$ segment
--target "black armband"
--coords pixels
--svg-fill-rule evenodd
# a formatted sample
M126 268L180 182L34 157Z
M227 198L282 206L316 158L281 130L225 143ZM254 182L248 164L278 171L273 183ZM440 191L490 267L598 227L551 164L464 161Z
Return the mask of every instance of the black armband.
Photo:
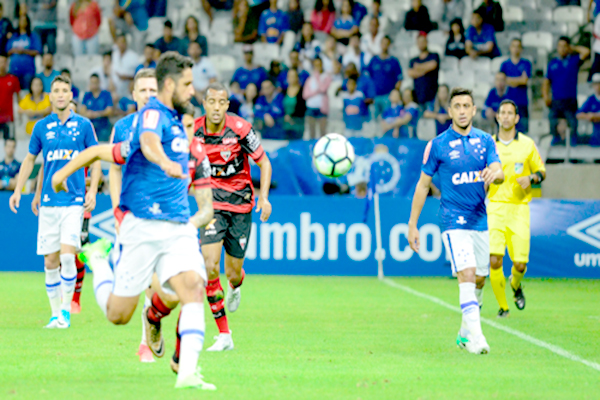
M544 176L542 172L541 171L537 171L535 174L537 175L539 180L538 179L538 184L542 182L544 180Z

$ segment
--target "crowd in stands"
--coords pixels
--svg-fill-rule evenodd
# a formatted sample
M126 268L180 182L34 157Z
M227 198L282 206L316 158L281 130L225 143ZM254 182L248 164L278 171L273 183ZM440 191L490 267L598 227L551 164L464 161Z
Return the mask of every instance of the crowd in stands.
M509 40L503 54L498 36L511 31L515 23L506 20L502 5L495 0L486 0L473 7L464 0L436 0L436 6L429 8L420 0L319 0L147 0L68 0L67 15L61 16L57 0L22 0L14 4L14 16L4 12L5 3L0 2L0 131L5 139L15 138L14 118L25 118L25 134L30 135L34 123L50 113L48 94L52 80L59 75L71 76L77 65L55 67L60 23L63 19L67 25L68 54L74 61L93 56L98 61L86 71L86 79L73 86L74 97L80 106L78 112L92 120L100 142L109 140L114 119L135 111L136 106L131 97L133 76L142 68L153 68L163 52L174 51L192 57L196 95L192 102L202 114L202 91L209 83L223 78L211 55L218 56L223 49L206 38L198 13L191 13L174 22L167 18L171 1L194 2L205 14L211 31L226 17L232 29L228 47L240 46L241 58L226 80L230 88L230 110L251 121L265 139L287 139L318 138L331 130L332 123L341 118L346 136L388 136L398 138L420 138L420 120L430 121L437 135L449 127L448 104L449 90L462 82L450 79L446 66L453 64L478 78L487 69L486 81L492 82L476 121L492 133L496 128L495 117L500 101L513 99L519 107L519 130L527 133L533 100L541 97L546 108L539 113L547 115L554 144L565 144L567 130L573 144L600 145L600 56L600 40L593 40L594 59L588 79L593 88L585 102L578 98L578 76L582 65L590 56L590 48L572 43L568 35L556 35L544 67L536 66L544 74L540 90L531 90L535 61L523 55L524 47L519 32ZM268 65L254 57L256 47L270 45L287 50ZM590 3L585 9L593 23L594 38L600 37L600 19L594 20L599 8ZM100 37L105 24L112 40L111 48L102 48ZM578 135L578 124L581 120L593 124L591 135ZM407 4L400 15L386 13L384 9L397 9L396 3ZM506 56L495 71L489 67L499 56ZM559 1L554 6L580 5L578 1ZM155 36L159 28L163 34L155 40L147 40ZM2 175L0 186L9 186ZM2 174L9 168L0 163Z

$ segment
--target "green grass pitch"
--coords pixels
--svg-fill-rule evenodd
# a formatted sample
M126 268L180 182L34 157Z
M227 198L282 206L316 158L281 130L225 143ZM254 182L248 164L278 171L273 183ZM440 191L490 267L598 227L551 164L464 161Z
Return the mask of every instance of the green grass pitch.
M217 385L218 392L174 391L175 376L169 369L168 361L173 350L176 315L169 316L163 324L167 347L167 355L153 364L140 364L136 355L141 329L139 308L128 326L113 326L105 320L93 298L91 276L87 275L82 300L83 313L73 316L70 330L42 330L49 317L49 306L44 289L44 276L40 273L1 273L2 323L0 327L0 399L212 399L478 399L600 399L600 371L558 355L484 324L483 329L492 351L484 356L472 355L458 349L454 343L461 316L437 304L389 286L373 278L301 277L249 275L243 286L241 307L235 314L228 314L236 348L226 353L201 353L200 360L206 380ZM600 364L600 311L599 305L600 281L524 279L527 309L518 312L513 304L511 318L497 322L557 346L590 361ZM443 278L405 278L394 280L421 292L435 296L453 305L458 305L457 281ZM498 308L488 281L482 315L494 320ZM216 328L207 307L207 328L205 348L213 343Z

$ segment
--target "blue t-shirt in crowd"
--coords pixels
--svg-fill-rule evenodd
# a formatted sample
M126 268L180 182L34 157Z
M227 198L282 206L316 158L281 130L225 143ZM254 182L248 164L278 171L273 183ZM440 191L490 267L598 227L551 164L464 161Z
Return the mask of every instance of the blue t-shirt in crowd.
M27 74L35 74L35 58L29 55L23 54L13 54L10 56L9 69L9 73L18 77ZM30 35L14 33L12 37L8 41L6 45L6 52L7 52L15 48L22 48L28 50L37 50L41 55L42 49L41 40L35 32Z
M600 113L600 98L594 94L589 97L582 106L576 113ZM589 140L589 145L594 146L600 146L600 122L593 122L593 132Z
M516 65L509 59L502 63L499 71L502 72L508 77L513 78L517 78L522 76L524 71L529 79L532 75L532 65L529 60L521 58ZM527 107L528 103L527 86L522 86L512 88L512 94L514 102L520 107Z
M13 159L12 162L7 164L5 160L0 161L0 180L2 180L8 178L8 179L16 177L20 169L21 164L17 161Z
M352 11L352 15L354 20L356 21L357 25L361 25L360 24L362 20L368 13L368 11L366 7L362 4L358 2L355 2Z
M109 107L113 107L113 102L112 95L107 90L103 90L99 93L98 97L94 97L93 92L86 92L83 97L82 103L88 110L95 111L104 111ZM108 117L102 117L91 119L96 131L101 131L110 128L110 122Z
M278 9L274 12L270 9L264 10L260 16L258 31L259 36L265 35L267 43L276 43L284 32L290 30L289 18L286 12Z
M516 102L514 94L514 88L506 87L504 94L500 96L496 88L492 88L489 93L485 101L484 106L482 113L483 118L485 118L485 112L487 108L491 108L494 112L498 112L499 106L502 101L508 99Z
M155 61L151 61L149 65L146 67L143 63L138 66L135 71L134 75L137 74L138 71L145 68L155 69L156 68L156 64Z
M284 95L281 93L277 93L274 97L270 103L265 96L260 96L257 100L254 106L254 118L260 120L264 119L264 114L270 114L273 119L278 119L284 117L285 113L283 103Z
M435 61L437 65L436 69L414 80L414 88L417 103L424 104L435 99L438 88L438 80L440 61L438 53L428 53L428 55L423 59L416 57L410 60L409 67L412 68L416 64L420 64Z
M440 215L444 232L451 229L485 231L488 229L486 208L485 204L486 192L483 180L479 177L482 170L495 162L500 162L492 136L487 133L476 128L472 128L468 134L464 136L450 128L429 142L424 153L422 172L431 177L438 173L441 181L441 194Z
M474 26L470 26L465 33L465 37L467 41L472 41L474 50L481 50L483 46L489 42L493 42L494 46L493 50L490 54L485 56L492 58L500 56L501 54L496 41L495 35L495 31L493 26L484 23L481 28L481 33L478 33Z
M400 127L399 132L399 138L410 138L412 133L412 137L416 137L416 126L418 122L419 112L416 104L412 103L405 107L402 104L392 105L385 110L382 115L382 119L389 124L393 123L396 119L405 117L407 114L411 114L411 122ZM394 130L390 130L385 133L385 136L391 136Z
M578 54L574 54L562 59L556 57L551 60L548 65L546 78L551 81L552 97L555 100L564 100L569 99L576 100L577 96L577 85L579 69L583 62Z
M156 40L154 44L155 48L159 50L162 53L169 51L173 51L178 52L182 49L182 45L180 39L176 37L173 37L171 41L168 43L165 41L164 37L160 37L160 38Z
M42 205L51 207L62 206L83 205L86 187L85 182L85 174L83 168L74 173L67 181L68 192L55 193L52 188L51 180L55 172L62 168L82 151L87 148L98 144L94 130L90 120L71 111L69 116L63 125L55 112L37 122L34 127L29 145L29 153L36 156L43 151L44 169L44 178L42 186Z
M358 25L352 16L348 17L347 17L339 16L334 22L334 23L333 27L340 30L350 30L354 27Z
M120 110L124 112L128 112L131 105L135 108L133 109L137 109L137 103L131 99L127 97L122 97L119 101L118 106Z
M435 121L436 125L436 131L437 135L439 135L445 131L450 127L452 123L451 119L448 120L444 123L440 123L437 119ZM438 110L436 111L435 111L435 107L434 103L429 103L427 109L429 111L435 112L439 114L443 114L447 115L448 113L445 107L440 106Z
M365 96L361 91L356 90L351 94L348 92L343 92L341 96L343 100L343 118L346 128L350 130L362 130L364 119L365 121L365 115L368 111L365 102Z
M138 30L142 31L146 31L148 28L148 23L149 17L146 5L146 0L119 0L119 5L131 14L134 24Z
M398 59L392 56L391 56L383 60L380 56L376 56L371 59L366 71L370 76L374 83L376 96L387 96L394 89L397 82L403 79L402 70Z
M276 84L279 87L283 90L286 90L288 86L287 78L288 70L284 70L278 75ZM299 70L298 73L300 84L301 85L303 86L310 75L307 71L303 70Z
M46 94L51 92L51 85L54 78L60 75L60 72L53 70L49 76L47 76L42 72L36 75L36 77L40 78L42 80L43 86L43 90Z
M72 85L72 88L73 100L77 102L79 98L80 92L78 88L76 86Z
M251 70L249 70L244 67L239 67L235 72L232 78L232 82L238 82L241 89L244 91L249 83L254 83L260 92L262 82L268 78L268 73L263 67L259 66Z

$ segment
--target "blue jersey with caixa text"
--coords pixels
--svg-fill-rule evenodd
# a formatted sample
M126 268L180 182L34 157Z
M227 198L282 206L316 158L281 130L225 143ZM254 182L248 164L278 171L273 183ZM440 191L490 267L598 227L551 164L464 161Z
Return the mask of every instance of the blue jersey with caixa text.
M140 135L146 132L153 133L159 137L167 157L171 160L181 165L183 174L188 175L189 149L188 139L181 121L181 115L176 111L167 107L155 98L151 98L147 105L139 113L140 120L137 125L132 138L130 152L123 175L122 190L120 201L120 206L123 211L130 211L138 218L154 220L164 220L183 223L188 223L190 216L188 196L188 180L169 177L158 165L148 161L140 149Z
M440 213L443 230L458 229L484 231L488 229L485 201L486 194L483 180L479 177L484 168L495 162L500 162L495 143L490 134L472 127L469 134L464 136L456 132L451 127L429 142L425 150L422 171L427 175L432 177L438 172L441 183L441 198Z
M29 153L36 156L43 151L44 169L44 177L42 189L42 200L41 205L50 207L79 205L83 205L86 190L84 169L80 169L67 179L68 192L55 193L52 188L51 181L53 174L63 167L85 149L98 144L93 126L90 120L71 111L63 125L55 112L37 122L34 127L29 145Z

